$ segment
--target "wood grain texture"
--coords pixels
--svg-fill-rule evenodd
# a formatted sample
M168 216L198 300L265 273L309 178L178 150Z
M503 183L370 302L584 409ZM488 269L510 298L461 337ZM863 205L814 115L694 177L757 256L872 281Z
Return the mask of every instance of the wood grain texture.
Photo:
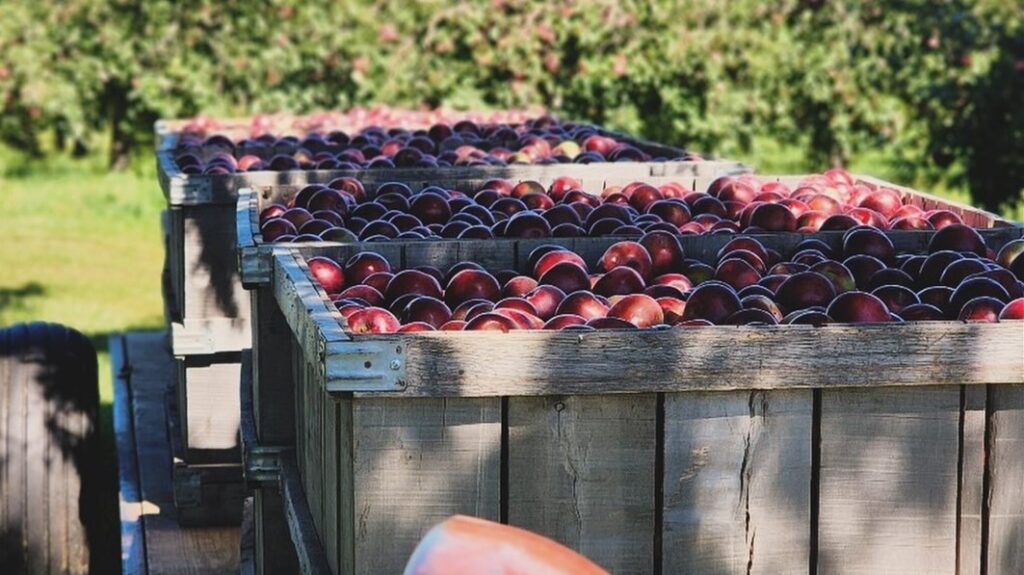
M664 410L665 434L662 565L664 573L787 573L806 571L810 557L812 392L808 390L750 391L666 394Z
M241 376L241 359L224 363L216 362L215 356L192 356L177 359L179 379L177 384L180 391L178 408L181 419L182 444L185 449L185 459L191 463L224 463L240 461L239 443L240 405L238 387Z
M139 333L126 336L127 361L131 367L130 389L142 498L150 512L143 516L148 573L197 574L237 571L239 563L239 528L207 528L183 529L178 526L173 500L170 466L171 459L169 441L166 433L164 400L166 388L172 384L173 360L167 353L163 333Z
M902 386L952 384L1017 383L1024 381L1024 329L1010 323L987 324L948 322L923 322L902 324L803 326L728 326L660 331L596 332L585 333L534 331L494 332L442 332L357 338L353 344L404 344L404 396L499 396L513 392L518 395L568 395L586 393L628 393L706 390ZM329 391L353 389L336 388L330 377L325 381ZM330 352L344 354L345 345L336 345Z
M508 522L551 538L580 552L614 574L645 574L654 572L656 409L656 395L645 394L613 397L592 396L524 398L510 398L508 408L509 442Z
M261 442L267 445L285 445L295 441L295 384L292 374L292 354L293 336L268 287L251 292L254 324L259 327L253 331L253 376L254 388L253 399L257 436Z
M253 500L254 526L254 558L257 575L287 575L300 573L294 545L290 542L290 533L284 509L284 505L280 492L272 489L259 489L254 492Z
M498 520L501 425L500 401L496 399L431 399L387 400L367 399L352 403L352 463L354 487L354 574L399 573L419 541L431 527L454 514L463 514L494 520Z
M988 573L993 574L1019 573L1024 563L1024 386L990 386L989 451L989 464L990 482L988 497L989 516L987 558Z
M960 386L943 386L924 389L899 388L863 390L827 390L822 392L821 413L819 547L819 572L870 573L950 573L956 570L957 467L959 452Z
M294 547L300 573L304 575L331 575L331 571L314 525L313 516L302 488L302 483L295 462L286 458L282 465L282 498L291 538L291 543ZM274 545L286 545L288 542L278 541Z
M183 259L181 269L174 272L184 275L182 307L183 318L214 318L218 317L247 319L249 314L248 297L239 280L235 241L235 206L215 206L189 207L171 211L172 217L181 217ZM243 331L242 336L249 335Z
M981 574L985 457L986 401L987 386L962 386L962 426L960 486L960 516L958 548L958 574L963 575Z

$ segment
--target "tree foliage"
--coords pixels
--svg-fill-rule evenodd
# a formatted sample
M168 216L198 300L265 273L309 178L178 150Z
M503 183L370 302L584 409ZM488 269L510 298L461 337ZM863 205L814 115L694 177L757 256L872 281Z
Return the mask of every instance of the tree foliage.
M429 0L262 0L69 0L62 2L10 0L0 22L0 138L25 150L38 150L40 134L53 133L67 146L89 144L97 133L112 134L115 154L144 148L156 118L282 110L300 112L378 102L396 105L442 104L460 108L546 106L568 117L582 118L717 155L743 157L759 135L795 143L816 163L841 162L860 149L879 148L899 151L893 160L911 176L966 178L977 202L989 207L1020 200L1024 186L1024 12L1021 0L768 0L589 0L488 0L468 2Z

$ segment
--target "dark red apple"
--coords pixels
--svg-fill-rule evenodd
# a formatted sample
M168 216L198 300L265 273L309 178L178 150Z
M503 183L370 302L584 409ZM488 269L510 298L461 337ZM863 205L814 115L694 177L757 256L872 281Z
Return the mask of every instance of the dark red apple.
M930 254L945 250L962 253L967 252L973 253L983 257L986 256L986 246L982 237L974 228L961 224L951 224L935 232L929 243L928 250Z
M377 307L371 307L358 310L347 317L348 330L355 334L380 333L394 333L401 327L399 321L388 310Z
M421 296L415 298L406 305L401 319L405 322L422 322L428 324L434 328L438 328L452 319L452 313L449 307L438 298L427 296Z
M519 325L513 320L506 316L497 313L487 312L477 316L467 322L463 329L466 331L496 331L507 332L513 330L519 329Z
M274 242L285 236L293 236L297 235L297 228L290 221L283 218L278 217L269 219L261 225L260 232L264 242Z
M549 319L544 325L543 329L548 330L560 330L566 327L576 325L584 325L587 320L581 316L569 314L563 314L561 315L557 315Z
M391 272L391 266L387 259L377 253L364 251L353 255L345 262L345 275L352 284L364 283L368 277L376 273L383 272Z
M351 286L343 290L340 294L340 298L358 298L366 302L371 306L382 306L386 303L384 297L379 290L369 285L361 284Z
M867 255L872 256L884 262L891 262L895 256L895 249L890 239L883 233L873 228L862 228L849 231L844 235L843 246L844 259L856 255Z
M492 275L484 271L473 269L465 269L452 276L448 283L444 292L444 301L453 309L460 304L471 299L483 299L495 303L501 296L501 287L496 278Z
M389 282L384 294L386 301L392 302L402 295L413 294L427 296L440 299L442 295L442 289L436 278L429 274L414 268L396 273Z
M566 294L557 287L550 285L538 286L529 292L524 296L527 301L532 304L537 311L537 316L546 320L554 315L559 305L564 299Z
M618 266L611 269L600 277L594 285L593 290L595 294L606 296L618 295L635 294L643 291L646 285L640 273L631 267L622 266Z
M558 288L563 292L569 294L576 291L590 289L591 285L587 272L576 263L571 261L561 261L550 268L539 277L538 284L543 285L552 285Z
M439 331L463 331L468 322L461 320L451 320L439 328Z
M651 276L653 264L651 256L641 243L632 241L622 241L614 244L607 249L602 256L600 262L601 269L608 271L620 266L624 266L634 269L646 282Z
M903 308L898 314L904 321L940 321L945 319L944 315L941 309L933 305L925 303L918 303L909 305Z
M836 296L836 290L832 281L824 275L814 271L806 271L794 274L781 283L775 292L775 299L783 308L789 312L816 306L827 306Z
M517 276L506 282L501 292L503 297L520 297L524 296L538 286L537 281L531 277L527 276Z
M613 329L637 329L637 326L628 321L618 318L605 317L589 320L586 325L598 330Z
M655 299L643 294L633 294L625 296L617 302L608 310L607 317L626 320L640 328L646 328L663 323L664 319L662 308Z
M754 266L743 259L735 258L730 256L719 264L715 271L715 279L725 282L737 290L747 286L756 284L761 279L761 275Z
M1024 320L1024 298L1016 298L1005 305L998 316L999 321L1014 320Z
M339 293L344 289L346 278L344 271L340 265L332 259L324 257L314 257L307 260L307 266L312 276L324 289L329 294L335 294Z
M958 315L959 321L980 322L987 322L994 323L999 321L999 316L1006 304L1003 302L993 297L983 296L979 296L964 303Z
M682 320L703 319L716 324L721 322L741 308L741 303L734 290L726 284L719 282L707 282L694 289L687 300Z
M533 273L533 277L537 278L541 277L557 264L564 262L568 262L573 264L585 271L587 270L586 264L582 257L575 253L562 248L541 255L532 268Z
M588 320L601 317L605 317L610 306L600 300L591 292L581 290L568 294L557 307L556 311L556 315L576 315Z
M892 321L889 311L884 302L877 297L868 293L859 291L852 291L838 295L827 308L826 314L837 322L846 323L879 323Z
M908 287L901 285L883 285L873 290L871 293L883 301L890 312L900 315L902 310L908 306L920 303L918 296Z

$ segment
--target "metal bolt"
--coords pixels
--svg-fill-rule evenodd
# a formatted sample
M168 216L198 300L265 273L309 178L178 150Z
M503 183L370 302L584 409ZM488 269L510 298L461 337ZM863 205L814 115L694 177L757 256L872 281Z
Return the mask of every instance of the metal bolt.
M401 366L401 364L399 360L395 359L393 360L392 360L390 364L390 368L393 370L399 370Z

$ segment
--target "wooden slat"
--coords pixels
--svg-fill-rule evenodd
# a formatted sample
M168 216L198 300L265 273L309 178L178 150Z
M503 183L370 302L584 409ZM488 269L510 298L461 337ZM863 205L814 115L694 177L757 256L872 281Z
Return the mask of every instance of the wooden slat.
M963 399L961 440L960 502L958 551L958 574L963 575L981 574L985 455L986 403L987 386L963 386L961 390Z
M138 457L142 500L147 509L151 504L153 511L143 516L148 569L149 573L221 573L238 570L239 561L239 533L237 528L207 528L181 529L178 524L173 501L170 466L171 458L165 422L164 392L171 383L173 360L167 353L163 333L146 333L126 335L126 353L131 371L130 385L132 404L132 411Z
M988 438L990 482L988 496L988 521L987 572L991 574L1019 573L1024 563L1024 386L991 386L990 391L990 412Z
M320 399L322 416L321 439L321 485L322 495L320 532L327 561L333 573L340 573L339 562L339 503L341 498L339 480L339 412L339 402L329 395L322 388L318 387L314 390Z
M247 320L249 315L248 295L239 282L236 248L235 205L188 207L180 209L183 257L180 269L175 272L183 275L182 313L184 318L236 318ZM239 330L239 337L248 338L248 331L244 325Z
M663 392L673 391L958 384L1021 383L1024 379L1024 330L1011 322L992 324L948 322L922 322L918 323L861 325L733 327L723 326L662 331L596 332L577 334L569 332L523 331L504 333L482 332L445 332L356 338L354 344L404 344L404 396L501 396L513 390L520 395ZM331 352L343 354L345 346L339 343ZM334 390L334 382L327 380L327 389Z
M664 409L665 433L662 565L664 573L794 573L806 570L810 560L812 392L803 390L786 391L703 392L666 395Z
M270 489L257 489L254 494L254 538L256 571L258 575L272 575L298 573L298 562L294 545L290 544L290 532L281 495L278 491Z
M303 575L332 575L314 526L312 514L303 492L302 483L294 462L286 459L282 466L282 496L292 542L295 549L300 571ZM272 544L286 546L287 542L280 541Z
M615 574L641 574L654 572L656 414L656 395L645 394L613 397L592 396L523 398L510 398L508 402L509 449L508 522L551 538L576 550Z
M259 327L253 331L253 375L254 389L253 396L254 416L258 438L264 445L284 445L292 443L295 437L295 384L292 375L293 336L269 289L264 288L251 293L252 299L254 325Z
M125 365L124 350L124 338L119 335L112 335L108 340L114 387L114 407L113 420L118 454L119 482L119 503L121 523L121 562L124 575L146 575L147 570L143 524L144 504L139 483L139 474L129 387L128 374L119 370ZM5 490L0 483L0 494Z
M186 460L192 463L210 462L221 463L240 461L239 444L240 406L238 387L241 376L241 359L234 354L229 358L224 358L220 363L218 356L194 356L178 359L179 364L178 371L182 378L177 384L183 392L178 406L182 424L182 437Z
M355 563L353 574L400 573L413 549L430 528L454 514L463 514L494 520L499 518L499 495L501 416L499 399L433 399L387 400L366 399L352 403L352 434L354 495Z
M944 386L925 389L898 388L863 390L823 391L821 404L820 503L818 538L818 572L871 573L948 573L956 571L957 466L959 453L960 386Z

